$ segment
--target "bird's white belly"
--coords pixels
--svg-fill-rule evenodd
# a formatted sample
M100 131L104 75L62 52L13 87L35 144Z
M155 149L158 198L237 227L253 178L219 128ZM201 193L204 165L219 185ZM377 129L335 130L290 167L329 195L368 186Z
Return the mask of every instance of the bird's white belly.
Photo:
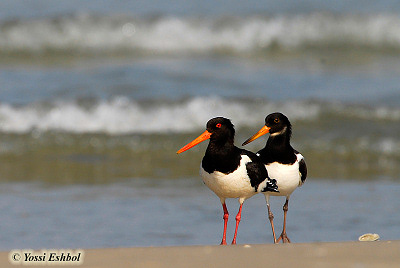
M240 198L244 201L245 199L249 198L255 194L255 188L251 186L250 179L248 176L246 168L246 163L251 162L250 158L244 155L241 160L240 165L237 170L231 173L227 174L217 171L210 173L206 172L201 166L200 169L200 174L204 182L207 186L210 189L218 196L221 198Z
M275 192L267 193L275 196L289 196L296 188L300 186L301 182L301 177L299 171L299 163L297 160L293 165L289 165L281 164L276 162L266 165L267 170L270 178L277 180L278 189L279 193Z

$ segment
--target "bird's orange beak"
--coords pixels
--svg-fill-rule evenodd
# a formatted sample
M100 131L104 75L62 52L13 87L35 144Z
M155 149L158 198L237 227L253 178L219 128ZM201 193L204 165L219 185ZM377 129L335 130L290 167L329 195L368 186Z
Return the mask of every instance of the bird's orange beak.
M265 134L269 133L270 127L264 126L263 126L258 132L244 142L242 145L243 146L251 142Z
M187 150L204 141L210 138L211 134L211 133L206 130L204 133L203 133L198 137L194 140L183 147L179 150L178 149L177 154L179 154Z

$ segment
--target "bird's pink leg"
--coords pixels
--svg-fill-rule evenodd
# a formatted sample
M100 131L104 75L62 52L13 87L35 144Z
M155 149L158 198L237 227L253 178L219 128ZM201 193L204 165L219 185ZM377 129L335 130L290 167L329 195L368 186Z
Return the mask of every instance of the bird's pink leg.
M286 230L286 219L288 208L288 206L289 198L287 198L285 203L283 207L284 215L283 231L282 232L276 243L280 243L279 242L282 238L282 242L285 243L289 243L291 242L289 238L287 237Z
M226 234L227 226L229 215L225 202L222 204L224 213L223 217L224 221L224 227L223 236L222 240L221 245L225 245L227 244L226 241Z
M236 240L237 234L239 223L241 219L241 215L242 207L243 204L240 204L239 212L238 213L236 217L236 225L234 237L232 243L233 245L236 244Z
M277 239L276 238L274 226L273 221L274 217L273 214L270 209L270 205L268 204L267 203L268 212L268 216L271 226L273 235L274 243L277 243Z
M274 242L274 243L278 243L277 242L274 226L273 221L274 217L272 212L270 208L269 199L269 195L265 195L265 199L267 204L268 213L268 217L271 225L272 231Z

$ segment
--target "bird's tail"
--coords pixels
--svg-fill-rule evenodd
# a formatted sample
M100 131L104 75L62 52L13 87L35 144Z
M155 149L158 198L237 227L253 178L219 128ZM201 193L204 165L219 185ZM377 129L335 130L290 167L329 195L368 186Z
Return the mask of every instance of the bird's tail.
M261 192L279 192L278 189L278 187L276 183L277 183L275 179L267 179L266 182L265 186L261 189Z

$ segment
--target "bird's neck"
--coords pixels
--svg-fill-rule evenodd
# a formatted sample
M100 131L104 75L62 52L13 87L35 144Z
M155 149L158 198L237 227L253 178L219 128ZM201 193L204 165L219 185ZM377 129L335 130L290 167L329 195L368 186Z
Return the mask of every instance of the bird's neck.
M234 152L235 147L232 140L225 140L221 141L215 140L211 140L209 143L209 144L206 151L206 155L215 156L221 156L228 155L232 153L233 150Z
M266 149L267 148L272 151L283 151L289 149L287 148L291 148L290 141L290 136L286 134L281 134L277 135L271 135L267 141L266 145Z
M284 134L277 135L271 135L268 140L266 144L265 148L260 151L260 156L265 164L271 163L276 161L285 164L293 163L296 159L294 152L294 150L290 144L290 135Z
M204 170L210 173L217 171L227 174L236 170L240 162L240 153L238 148L234 146L233 142L213 142L211 140L207 148L206 153L202 161L202 166Z

